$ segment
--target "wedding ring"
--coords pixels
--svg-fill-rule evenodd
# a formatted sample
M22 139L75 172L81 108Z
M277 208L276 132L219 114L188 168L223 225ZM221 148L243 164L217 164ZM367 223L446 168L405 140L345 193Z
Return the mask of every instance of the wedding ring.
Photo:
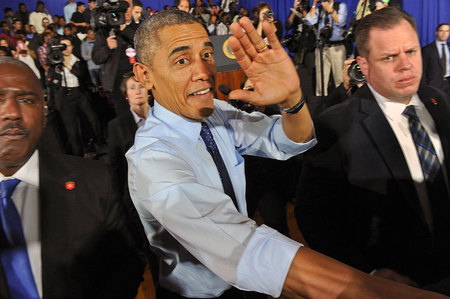
M257 49L257 52L260 53L264 52L268 47L268 45L266 42L265 45L263 48L259 49Z

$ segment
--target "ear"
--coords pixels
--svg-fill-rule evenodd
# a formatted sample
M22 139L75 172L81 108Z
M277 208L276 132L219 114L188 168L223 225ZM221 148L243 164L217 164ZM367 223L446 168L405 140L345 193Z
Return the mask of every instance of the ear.
M136 77L140 83L144 85L144 86L147 90L151 90L153 87L153 82L151 74L151 69L146 65L142 63L138 62L135 62L133 66L133 71Z
M366 58L361 56L358 56L356 59L357 62L360 67L362 72L366 77L368 76L369 66L368 62Z

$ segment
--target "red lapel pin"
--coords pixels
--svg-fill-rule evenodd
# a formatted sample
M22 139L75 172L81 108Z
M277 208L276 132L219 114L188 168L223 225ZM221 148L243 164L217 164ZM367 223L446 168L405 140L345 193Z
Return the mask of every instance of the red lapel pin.
M432 104L437 105L438 103L436 99L432 98L430 100Z
M75 187L75 182L71 181L65 183L65 188L68 190L73 190Z

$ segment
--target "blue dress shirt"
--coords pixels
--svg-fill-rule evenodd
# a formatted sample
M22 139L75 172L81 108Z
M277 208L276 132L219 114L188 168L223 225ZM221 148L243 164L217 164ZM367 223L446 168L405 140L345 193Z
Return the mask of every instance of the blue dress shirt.
M133 147L127 152L129 185L131 196L141 219L152 247L160 258L160 285L183 296L203 298L217 297L232 286L268 294L275 297L280 295L290 265L298 249L302 245L265 226L257 227L256 223L246 215L244 160L241 155L246 154L278 159L287 159L308 149L316 144L315 138L304 144L293 142L286 137L281 126L281 116L268 117L258 112L249 114L236 109L224 101L216 100L214 113L206 119L228 171L235 191L239 212L230 198L225 194L218 172L213 160L200 136L201 124L181 117L164 108L156 101L144 126L138 129Z

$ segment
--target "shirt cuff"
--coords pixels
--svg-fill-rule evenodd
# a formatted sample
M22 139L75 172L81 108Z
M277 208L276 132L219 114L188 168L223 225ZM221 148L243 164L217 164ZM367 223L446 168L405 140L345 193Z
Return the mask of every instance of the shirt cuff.
M292 262L299 248L303 245L285 236L268 226L263 225L258 227L250 239L248 244L239 262L237 270L237 287L266 294L276 298L280 296L288 272Z

